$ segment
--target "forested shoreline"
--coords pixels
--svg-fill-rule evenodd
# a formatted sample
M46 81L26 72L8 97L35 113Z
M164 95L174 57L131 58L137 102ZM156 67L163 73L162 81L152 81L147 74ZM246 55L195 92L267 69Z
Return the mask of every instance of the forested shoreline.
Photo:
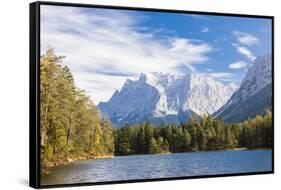
M192 117L185 123L177 124L161 124L157 126L149 122L140 124L130 125L126 124L121 128L113 128L110 120L101 117L98 109L84 91L76 87L74 81L72 74L67 66L62 66L63 56L56 56L52 48L48 48L45 54L41 57L40 78L40 119L41 153L41 166L43 172L47 172L47 168L57 165L65 164L73 160L92 159L117 155L147 154L168 153L199 151L222 150L238 148L256 149L257 148L271 148L272 126L272 115L269 110L264 116L257 115L256 117L237 124L226 124L222 119L214 119L212 116L206 115L201 118Z
M158 126L148 123L133 125L127 125L115 131L115 154L118 155L143 154L168 153L203 151L224 150L239 148L255 149L262 148L271 148L272 124L272 115L270 111L267 111L266 115L262 116L258 115L256 117L237 124L226 124L222 119L214 119L212 116L206 115L201 118L191 117L186 123L182 123L178 125L172 124L162 124Z
M93 159L97 157L102 157L113 156L114 152L113 129L109 120L101 119L97 108L84 91L75 86L73 77L68 67L60 64L63 60L63 56L56 56L53 49L49 48L41 58L40 69L40 108L41 156L41 166L44 173L44 169L52 166L64 164L72 160L87 159Z

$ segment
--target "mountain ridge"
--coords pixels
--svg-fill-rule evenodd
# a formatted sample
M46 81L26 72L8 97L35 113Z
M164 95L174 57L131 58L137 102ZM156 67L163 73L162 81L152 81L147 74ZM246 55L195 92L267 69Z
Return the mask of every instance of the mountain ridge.
M238 87L233 84L234 83L225 84L203 74L194 74L194 73L179 75L181 74L168 74L155 72L153 73L141 73L138 80L127 79L120 91L115 91L114 93L108 102L101 102L98 106L102 113L108 116L114 125L121 126L125 123L131 124L140 122L151 121L155 123L168 122L173 122L175 123L184 122L192 115L196 115L201 116L205 113L212 114L222 106L223 106Z
M240 86L238 90L232 95L226 104L213 114L214 117L219 118L223 118L227 122L240 122L244 120L254 116L257 114L264 114L266 109L271 109L272 103L272 59L271 54L266 54L268 55L261 56L257 58L247 72L246 75L242 81ZM240 116L244 114L246 116Z

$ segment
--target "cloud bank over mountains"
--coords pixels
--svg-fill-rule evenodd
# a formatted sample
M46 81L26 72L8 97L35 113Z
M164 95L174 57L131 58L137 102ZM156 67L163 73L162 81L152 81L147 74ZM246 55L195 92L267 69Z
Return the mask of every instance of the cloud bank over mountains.
M223 54L222 47L215 47L212 41L203 37L212 34L216 28L208 26L214 19L209 16L191 15L181 17L187 20L178 24L178 30L171 26L172 22L166 23L165 17L158 18L160 24L158 27L153 21L151 14L140 11L133 11L102 9L49 6L42 6L41 11L41 54L49 46L53 47L58 54L66 56L64 63L71 69L76 83L80 88L85 89L91 97L95 104L109 99L115 90L120 90L120 88L127 78L134 80L138 78L140 73L160 72L177 74L194 73L205 74L216 79L223 81L236 81L242 78L241 74L237 75L234 71L247 68L249 64L243 60L234 60L224 63L221 61L217 63L215 58L217 54ZM260 39L249 33L234 30L230 33L237 41L233 41L217 40L232 47L232 51L242 55L250 62L254 60L255 56L248 48L261 44ZM182 34L178 31L183 27L189 30ZM200 23L197 28L188 22ZM190 30L193 35L187 35Z

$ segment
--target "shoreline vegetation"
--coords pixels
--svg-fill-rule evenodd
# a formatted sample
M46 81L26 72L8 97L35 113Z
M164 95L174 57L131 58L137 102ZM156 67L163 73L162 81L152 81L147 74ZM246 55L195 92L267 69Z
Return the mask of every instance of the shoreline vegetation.
M40 71L40 115L41 165L41 174L48 174L51 167L55 166L64 165L77 160L113 158L115 156L131 155L154 154L168 154L186 152L191 152L232 150L270 149L272 138L272 115L269 110L263 116L258 115L243 122L231 124L226 123L221 119L214 118L210 115L205 115L201 118L194 116L190 117L185 123L175 124L163 124L155 125L149 122L130 125L126 124L121 128L114 128L109 120L101 117L98 109L84 91L75 86L74 79L68 67L61 64L64 57L60 56L56 56L52 48L47 48L45 55L41 56Z
M72 160L77 160L113 156L114 152L114 143L113 134L114 130L111 125L111 121L100 118L100 114L97 108L87 95L85 91L80 89L75 86L74 79L68 67L61 64L64 57L60 56L56 56L52 48L48 48L45 55L41 55L40 68L40 129L41 151L40 157L41 165L41 173L48 173L49 167L65 164Z

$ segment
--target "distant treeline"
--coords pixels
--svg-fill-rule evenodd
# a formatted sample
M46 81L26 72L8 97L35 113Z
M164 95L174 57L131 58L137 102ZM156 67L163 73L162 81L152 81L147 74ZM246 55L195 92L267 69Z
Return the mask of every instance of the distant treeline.
M41 151L41 167L45 168L53 165L57 165L65 163L71 160L109 156L114 154L113 129L109 121L100 119L97 107L93 103L90 98L86 96L84 91L75 87L73 76L67 66L61 66L60 62L62 61L63 57L55 55L53 49L49 48L41 58L40 69L40 113Z
M269 110L265 116L258 116L238 124L226 124L222 119L215 119L211 116L206 115L199 119L196 117L191 117L187 123L183 123L179 125L169 124L163 124L159 126L155 126L150 123L131 125L127 125L115 131L115 154L120 155L165 153L170 152L174 153L179 152L198 151L217 150L221 150L237 148L246 148L250 149L261 148L271 148L272 126L272 115Z
M59 165L77 159L90 159L115 155L148 154L176 152L216 150L221 150L245 147L250 149L259 148L271 148L272 119L272 115L269 110L265 116L257 116L242 123L238 124L226 124L223 120L215 119L211 116L206 115L199 119L196 117L192 117L185 123L179 125L169 124L163 124L156 126L150 123L131 125L126 125L118 129L113 128L109 120L101 119L97 108L84 91L75 86L73 77L68 67L61 64L63 57L56 56L52 48L48 48L45 55L41 56L40 71L40 123L41 155L41 166L43 169L55 165Z

